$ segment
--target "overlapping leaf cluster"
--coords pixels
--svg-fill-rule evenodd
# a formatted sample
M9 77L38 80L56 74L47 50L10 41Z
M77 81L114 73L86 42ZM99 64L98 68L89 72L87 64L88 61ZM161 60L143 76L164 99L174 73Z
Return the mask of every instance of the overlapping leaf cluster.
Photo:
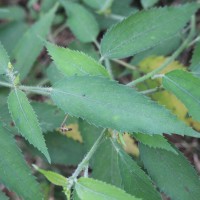
M6 91L1 97L0 112L5 115L0 114L1 155L2 161L0 165L0 180L5 186L14 191L21 197L28 200L43 198L38 185L34 178L30 174L30 170L24 162L11 134L20 134L46 157L49 162L58 164L77 165L88 151L103 128L108 128L109 132L104 138L89 164L92 169L91 178L86 177L75 180L72 198L76 200L104 199L157 200L162 199L160 191L172 198L177 200L182 199L186 200L193 199L197 200L200 195L200 182L195 171L180 152L163 137L163 133L185 135L199 138L200 134L180 120L167 109L139 92L134 88L120 84L112 79L109 64L114 59L124 58L138 54L134 56L139 60L146 55L157 52L156 47L176 38L199 7L197 3L192 3L173 7L153 8L134 13L110 28L104 35L99 45L96 38L102 28L90 10L93 9L105 17L116 4L115 0L90 1L86 0L83 1L88 7L76 2L60 0L60 6L65 9L67 17L67 25L80 42L71 44L72 49L61 47L43 40L48 34L55 17L55 13L58 7L53 1L43 3L41 9L43 13L49 8L54 7L29 28L20 20L25 18L25 13L17 14L19 8L11 7L0 10L0 18L5 19L14 23L13 27L19 28L23 35L20 40L12 39L15 46L11 48L8 41L2 40L3 45L0 43L0 73L4 86L11 87L11 92ZM181 70L175 70L161 76L163 88L174 94L187 108L189 113L195 120L200 121L200 81L198 73L200 60L198 56L200 51L199 43L195 49L190 68L192 72ZM51 88L36 87L32 88L21 85L20 80L25 81L44 45L53 61L47 70L47 76L52 84ZM120 136L123 132L127 132L139 142L140 158L147 173L122 149L122 138L116 136L116 131ZM82 143L66 138L67 133L57 134L60 125L66 114L70 115L68 122L76 123L81 133ZM70 197L68 179L58 174L48 171L42 170L35 166L35 168L54 184L62 187L66 196ZM33 92L47 94L49 103L30 103L26 93L28 87ZM150 7L159 1L148 1L142 0L142 4L145 9ZM90 42L94 43L99 48L100 56L96 53ZM6 33L10 28L9 22L4 34L0 33L0 39L4 38ZM0 192L1 199L7 198ZM174 50L171 47L166 54ZM40 154L34 150L30 150L34 153ZM98 57L103 63L97 61ZM6 49L11 57L7 54Z

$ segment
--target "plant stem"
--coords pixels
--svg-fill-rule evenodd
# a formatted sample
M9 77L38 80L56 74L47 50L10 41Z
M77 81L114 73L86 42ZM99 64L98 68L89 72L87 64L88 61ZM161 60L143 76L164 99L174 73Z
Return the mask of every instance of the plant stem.
M200 41L200 36L197 37L192 41L188 44L188 48L189 47L195 44L195 43Z
M136 70L137 68L134 66L130 64L125 62L122 60L113 59L111 60L127 68L132 70Z
M14 86L11 84L6 82L0 81L0 86L3 86L12 88Z
M127 84L129 86L134 86L139 83L145 81L145 80L150 78L156 74L161 71L165 68L178 57L183 50L188 47L188 45L190 42L194 34L195 30L195 18L196 17L192 16L191 21L191 28L190 32L188 36L178 49L173 53L171 57L170 57L159 67L147 74L142 77L139 78Z
M98 41L96 40L93 41L98 50L100 50L100 45Z
M81 172L81 171L87 167L89 161L96 151L100 144L100 143L102 140L104 136L104 134L106 130L105 128L101 133L99 137L94 144L87 154L84 158L79 164L77 168L74 173L73 173L71 177L68 178L69 186L68 184L68 189L70 190L76 180L78 176Z
M106 17L119 21L125 20L124 19L127 17L119 15L115 14L111 14Z
M147 89L149 90L140 91L140 93L145 95L154 93L162 90L164 88L160 87L155 87L157 88Z
M53 32L52 37L54 38L62 31L67 27L67 24L65 23L60 26Z
M0 86L3 86L11 88L17 87L22 90L31 92L44 95L50 95L50 93L52 90L52 88L48 88L35 86L36 87L32 86L22 86L24 85L16 86L14 85L6 82L0 81Z
M110 63L109 59L105 59L105 65L108 72L111 78L114 79L112 72L111 64Z

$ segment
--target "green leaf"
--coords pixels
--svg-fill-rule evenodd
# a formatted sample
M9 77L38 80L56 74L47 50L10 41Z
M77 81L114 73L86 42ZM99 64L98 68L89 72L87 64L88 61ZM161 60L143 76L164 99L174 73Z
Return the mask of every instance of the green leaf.
M42 12L46 12L51 9L54 5L55 4L55 0L43 0L41 3L41 10Z
M124 1L118 0L114 0L110 9L112 12L113 13L119 16L125 17L130 15L137 11L137 8L132 6L131 7L132 0L122 0ZM99 15L101 14L96 14L95 16L99 24L101 30L103 30L103 31L109 28L113 25L120 21L118 20L120 19L115 19L109 18L107 15L103 14Z
M168 151L159 149L153 149L141 144L139 146L140 151L140 155L145 167L152 178L155 182L159 189L168 195L171 199L182 200L198 200L200 195L200 182L199 178L197 174L193 168L181 153L177 149L178 155Z
M169 39L162 42L156 46L152 48L137 54L132 58L131 63L132 64L138 66L140 62L148 57L153 56L167 56L176 50L180 45L182 40L182 36L181 35L177 35L174 37Z
M164 88L170 91L178 97L184 104L188 109L189 110L189 114L195 119L199 121L200 121L200 79L196 77L194 77L191 73L183 71L184 70L175 70L173 71L168 73L164 75L163 80L163 84Z
M7 196L1 191L0 192L0 199L3 200L9 200Z
M0 41L0 74L5 74L7 70L9 61L9 57L6 51Z
M20 151L14 141L14 140L6 129L2 128L2 124L0 124L0 149L1 147L0 156L2 161L0 163L0 177L1 181L5 186L14 191L20 196L27 200L42 200L42 197L39 186L31 174L30 170L25 163Z
M71 116L80 117L97 126L100 126L106 128L111 128L123 132L139 132L149 134L175 133L183 135L188 135L196 137L200 136L198 133L180 121L166 109L152 101L132 88L119 84L106 78L93 76L79 76L63 79L54 85L51 96L55 104Z
M156 4L159 0L141 0L141 5L142 3L143 8L147 9L147 8L151 7Z
M56 164L73 165L77 165L80 163L84 156L84 153L83 144L68 138L56 132L52 132L52 133L45 134L45 138L48 149L51 156L51 159L52 163Z
M92 58L81 52L75 51L57 46L47 42L46 46L48 50L48 51L57 67L62 73L68 76L81 75L89 75L87 74L94 75L100 75L109 77L109 75L105 68L99 63Z
M3 45L7 51L9 56L10 55L12 54L13 49L21 37L25 32L27 30L28 26L25 22L21 21L17 21L17 22L8 23L1 26L0 29L0 39Z
M110 8L114 0L83 0L84 3L93 8L98 10L99 12L103 12Z
M163 137L165 136L157 135L150 135L138 133L133 135L135 139L143 144L144 144L152 148L158 149L162 149L173 152L173 153L177 154L177 153L167 140Z
M138 198L152 200L161 200L159 193L155 189L153 185L148 176L144 173L133 159L129 156L127 154L121 147L117 142L110 138L104 141L98 149L94 156L94 163L92 172L92 176L96 179L99 179L122 189Z
M90 42L95 41L97 36L99 32L99 27L97 22L94 16L85 8L79 4L64 0L60 0L66 11L68 16L67 23L69 26L74 35L82 42Z
M0 19L8 20L11 21L15 21L24 19L26 15L25 11L22 7L18 6L10 6L6 7L1 7L0 12ZM1 12L1 10L3 11L5 12Z
M200 53L200 43L199 41L196 45L195 50L194 50L191 62L190 69L194 74L195 75L200 76L200 55L199 57Z
M83 52L87 55L88 55L94 59L97 60L101 59L100 58L99 54L95 49L94 45L91 43L83 43L77 40L75 40L71 42L68 46L69 49L75 50Z
M51 83L56 83L57 81L62 79L66 77L63 73L59 70L58 69L54 63L53 61L48 67L46 71L47 76Z
M8 103L9 111L11 114L13 120L20 133L32 144L39 150L43 153L49 162L50 162L50 158L48 152L41 129L38 122L37 117L28 100L26 96L23 92L18 89L15 88L10 94L8 97Z
M134 55L157 45L165 40L169 39L180 31L189 20L191 16L198 8L197 4L192 3L181 6L173 7L155 8L145 11L138 12L130 16L121 22L111 28L104 36L101 42L101 53L102 57L107 58L122 58Z
M92 147L95 141L96 141L100 134L103 130L102 128L99 128L90 124L85 121L81 119L79 119L79 129L81 133L81 135L83 139L83 144L84 152L87 153Z
M37 116L40 123L41 129L42 127L42 132L52 131L60 127L60 126L62 122L65 117L65 113L61 110L56 107L56 106L45 103L33 102L32 101L31 106L32 106L34 111L35 111ZM68 120L69 122L69 119Z
M39 54L43 47L43 41L39 38L45 38L48 33L50 29L50 27L54 18L54 15L57 7L54 7L53 9L48 12L48 13L41 17L41 19L31 26L24 34L18 42L14 49L12 54L12 58L15 62L13 63L15 67L15 68L20 74L21 79L24 79L29 72L31 68Z
M34 168L46 177L49 181L55 185L60 186L66 187L67 183L67 178L59 174L54 172L41 169L35 165L33 165Z
M140 200L130 195L124 191L116 187L97 180L92 179L88 178L81 178L76 182L75 187L75 189L78 195L81 200L88 200L92 199L99 200L126 200Z

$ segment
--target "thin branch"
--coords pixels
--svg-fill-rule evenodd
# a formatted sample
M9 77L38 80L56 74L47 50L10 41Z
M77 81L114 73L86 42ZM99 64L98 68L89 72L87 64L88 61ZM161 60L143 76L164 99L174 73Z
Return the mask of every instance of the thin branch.
M150 94L163 90L162 86L154 88L148 90L140 91L140 93L145 95Z
M115 14L112 14L105 16L111 19L113 19L117 21L121 21L125 19L127 17Z
M129 69L133 70L137 70L138 69L134 66L130 64L123 61L124 60L113 59L111 60Z
M79 175L88 165L89 161L92 157L96 151L99 146L101 142L104 137L104 136L106 129L104 129L101 133L99 137L96 141L92 147L83 159L79 164L77 168L74 172L71 177L68 178L68 190L70 190Z

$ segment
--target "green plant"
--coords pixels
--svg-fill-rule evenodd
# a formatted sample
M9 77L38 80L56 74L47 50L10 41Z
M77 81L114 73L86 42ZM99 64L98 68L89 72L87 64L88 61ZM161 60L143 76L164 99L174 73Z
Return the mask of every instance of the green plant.
M25 20L26 14L20 6L8 6L0 9L0 19L6 20L0 30L0 103L0 154L1 158L0 167L0 182L25 200L48 199L51 194L51 187L43 178L42 174L53 184L62 188L65 196L56 191L56 199L93 200L112 200L157 200L162 199L161 192L175 200L198 200L200 195L200 183L198 175L192 166L177 148L167 140L163 134L174 134L200 138L200 133L186 124L169 110L155 101L153 94L165 90L173 94L184 104L193 120L200 121L200 56L199 32L196 22L195 14L200 7L199 3L189 3L177 6L169 6L147 9L160 1L140 1L145 9L140 11L130 6L131 0L124 1L122 5L120 0L82 1L67 1L61 0L55 4L54 0L44 0L41 5L39 14L33 9L33 5L40 5L35 1L30 1L27 5L30 11L29 16L36 21L29 29ZM166 73L162 72L186 50L195 46L189 68L172 68ZM160 65L144 75L138 66L140 61L151 56L168 56ZM66 48L55 45L58 34L63 31L67 26L78 40L73 42ZM128 133L130 142L134 138L138 143L140 158L130 155L124 150L127 144L124 138L124 133ZM24 154L31 159L36 158L33 168L38 171L37 175L42 185L37 183L15 142L14 137L18 139ZM53 61L47 68L47 63L42 63L42 56L38 57L44 45ZM115 80L127 74L133 77L127 84L120 84ZM68 176L61 175L69 165L77 166L73 173ZM103 30L109 28L99 42L97 37ZM64 7L67 17L67 24L61 11ZM0 196L2 200L7 198L1 191ZM40 168L51 168L52 172ZM15 29L17 34L10 37ZM149 80L153 79L160 80L155 82ZM146 89L141 91L145 84ZM45 39L48 35L49 42ZM60 163L65 167L59 167ZM73 134L69 135L72 130Z

